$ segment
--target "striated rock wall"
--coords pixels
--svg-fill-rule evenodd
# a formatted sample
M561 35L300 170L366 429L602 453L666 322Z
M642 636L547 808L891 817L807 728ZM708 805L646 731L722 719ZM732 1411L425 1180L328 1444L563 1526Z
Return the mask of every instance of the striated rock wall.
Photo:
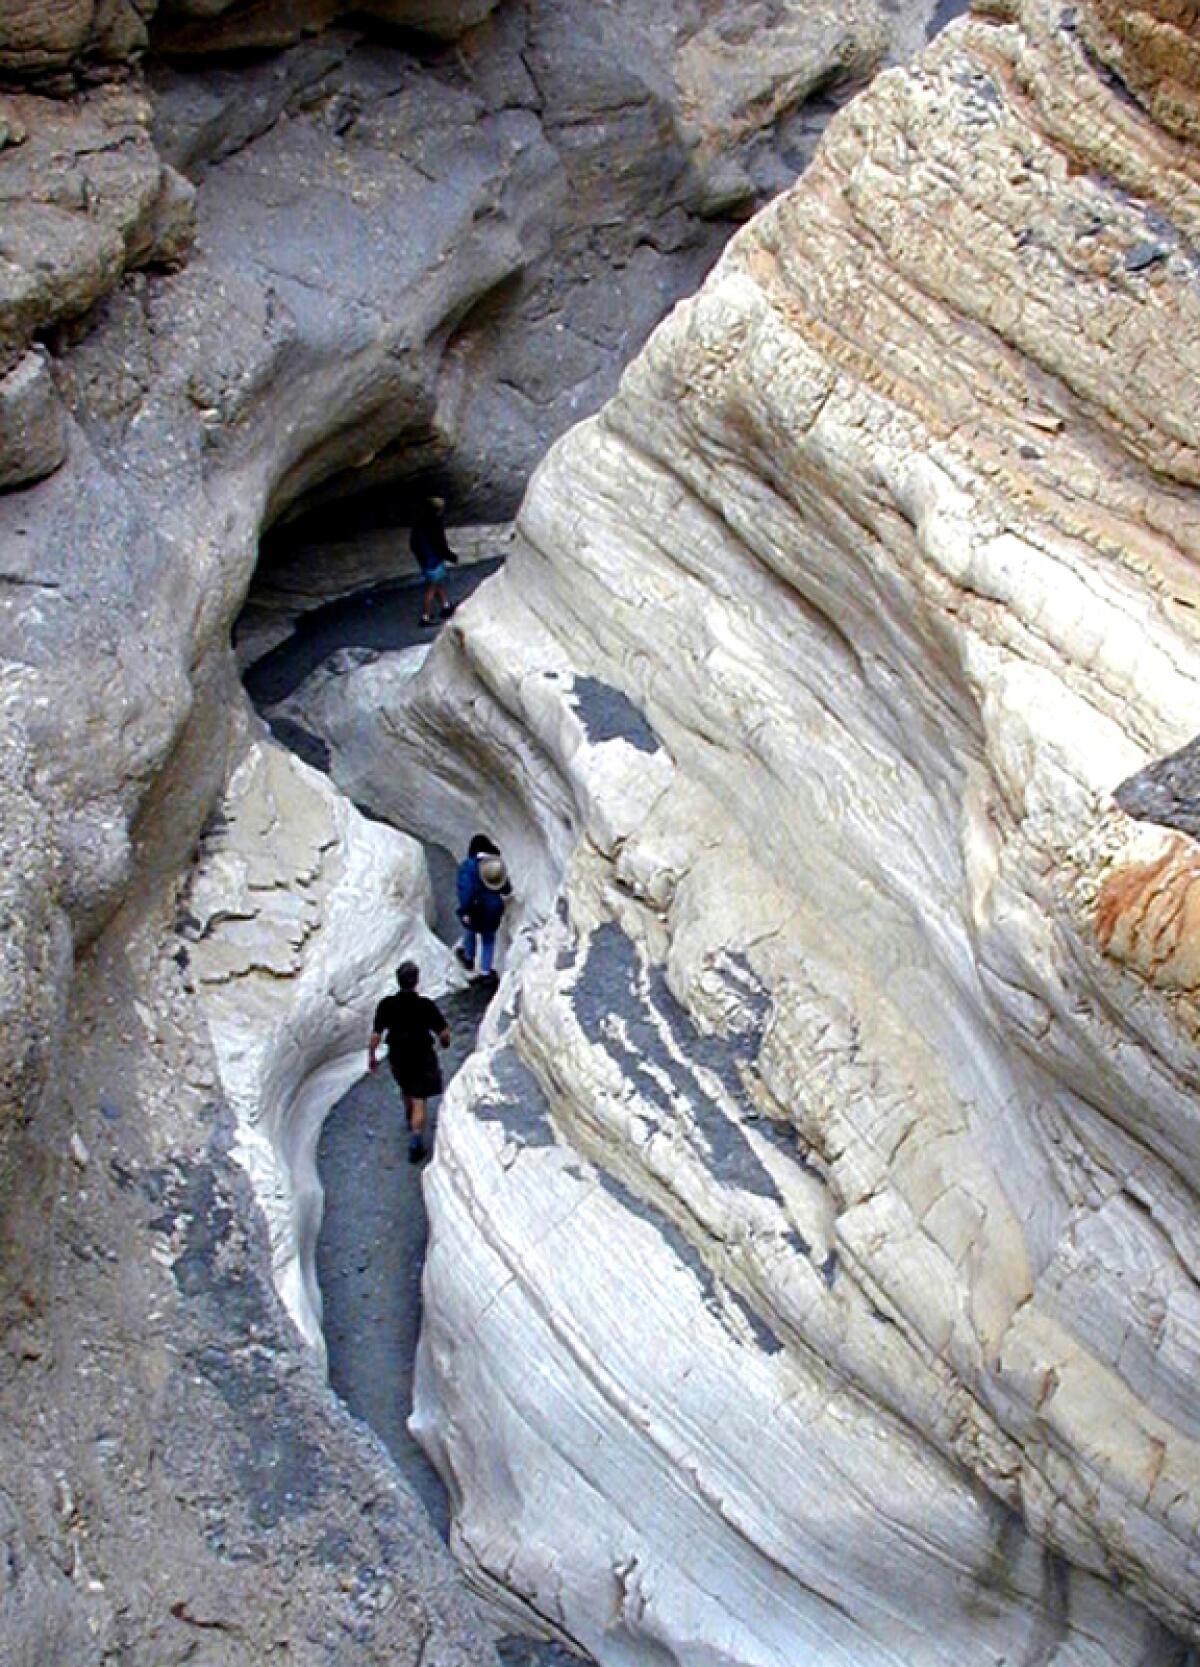
M56 3L2 8L0 102L0 885L6 922L0 954L0 1463L3 1467L0 1653L22 1662L65 1651L82 1667L118 1657L136 1667L182 1662L487 1661L491 1648L456 1577L372 1443L340 1416L271 1287L272 1250L250 1187L229 1153L238 1135L220 1073L191 955L205 958L178 911L183 876L245 747L228 633L246 593L263 525L317 494L449 472L461 493L512 499L546 439L609 392L622 359L712 258L730 223L810 151L817 120L799 107L806 91L911 46L933 9L927 0L881 29L878 8L857 8L848 27L822 12L807 42L794 7L763 12L764 27L786 22L785 52L748 54L733 179L721 175L706 99L705 54L721 52L721 13L600 16L593 7L388 5L378 15L447 35L470 23L454 53L354 26L326 32L273 56L238 55L329 20L331 7ZM685 120L674 65L694 34ZM522 336L509 355L491 313ZM537 890L548 899L563 832ZM349 847L359 836L329 812Z
M952 30L911 70L886 74L835 120L806 179L737 238L698 298L672 314L601 416L560 443L534 480L507 570L475 596L415 683L385 704L396 729L471 708L479 735L524 730L559 784L529 801L547 852L560 837L543 807L565 792L578 833L562 896L478 1061L449 1097L429 1190L433 1228L417 1426L452 1488L459 1555L603 1661L795 1662L797 1652L860 1663L1177 1663L1197 1636L1196 1185L1195 845L1190 833L1130 816L1132 785L1189 742L1198 707L1195 368L1198 230L1186 8L1059 7L1023 0ZM599 783L569 721L579 685L614 689L653 731L652 769L627 730L602 740L612 765ZM1173 37L1172 88L1152 75Z
M392 988L392 970L402 959L417 959L430 994L461 978L452 955L424 924L432 906L424 857L415 842L363 817L319 775L272 743L254 742L234 771L181 905L188 958L217 1059L222 1087L237 1123L232 1152L249 1174L271 1235L273 1281L307 1345L323 1355L320 1295L313 1266L323 1204L314 1155L324 1116L362 1072L375 1003Z
M18 886L38 896L45 927L14 957L3 994L5 1022L24 1039L9 1052L32 1062L64 992L43 977L50 936L89 938L127 892L138 856L129 833L200 697L221 682L226 633L246 590L260 526L312 492L424 472L461 452L461 489L510 496L547 437L603 395L625 353L713 252L701 237L649 282L657 255L637 255L639 213L680 230L676 188L687 166L654 150L669 109L641 82L625 147L632 179L611 236L572 293L586 314L602 292L591 278L632 258L625 301L579 331L605 344L579 368L556 303L534 285L524 329L548 306L546 343L526 362L530 387L554 365L544 415L506 427L480 386L521 407L526 377L485 330L487 373L475 379L460 326L551 249L553 213L580 193L612 148L595 105L577 102L586 77L558 15L515 8L463 45L468 68L424 76L414 55L347 35L206 79L162 73L156 150L145 96L132 85L102 86L71 100L11 94L4 102L0 191L7 206L0 283L0 468L8 485L43 484L0 500L4 558L0 621L11 766L52 833L20 850ZM185 815L168 808L167 848L182 862L208 807L190 802ZM226 715L210 693L209 772L221 773ZM544 101L565 138L569 169L537 118ZM543 95L524 66L525 49L558 88ZM837 50L826 71L836 76L846 39L818 20ZM162 150L202 180L198 200ZM631 75L628 42L612 73L624 86ZM582 60L590 63L595 31L584 30ZM764 134L779 109L767 101Z
M368 760L361 711L327 711L373 804L410 768L405 819L455 844L484 803L520 872L525 915L504 1005L444 1121L417 1424L455 1492L457 1549L477 1577L606 1661L994 1663L1179 1665L1195 1632L1195 848L1188 825L1138 822L1189 739L1195 677L1195 69L1188 7L996 5L840 115L809 177L739 240L700 299L673 315L602 418L572 435L539 475L509 572L474 601L408 695L377 665L354 675L392 753ZM2 1273L0 1638L18 1661L57 1647L79 1662L486 1661L490 1645L377 1450L333 1408L266 1276L273 1253L231 1149L228 1097L270 1120L311 1063L284 1050L239 1081L228 1011L211 1036L176 909L182 872L243 751L227 632L246 592L263 523L364 486L448 478L462 499L503 506L546 441L610 390L618 367L745 212L807 161L824 118L804 101L912 45L934 7L387 6L389 19L462 36L449 55L346 29L197 73L198 53L279 44L340 7L6 7L4 73L33 80L0 116L0 481L0 768ZM307 911L269 921L272 966ZM363 832L325 802L348 864ZM339 915L334 848L314 883ZM149 99L129 63L159 42Z

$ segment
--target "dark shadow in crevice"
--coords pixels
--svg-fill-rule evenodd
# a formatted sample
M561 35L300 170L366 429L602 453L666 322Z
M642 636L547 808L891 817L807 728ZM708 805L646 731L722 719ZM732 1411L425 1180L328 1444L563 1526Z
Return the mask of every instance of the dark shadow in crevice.
M326 660L342 648L365 648L382 652L397 651L433 641L433 634L418 625L423 580L415 573L344 596L301 614L288 637L247 669L242 680L253 703L263 713L293 694ZM446 582L452 601L461 602L485 578L497 571L503 562L498 558L450 570Z

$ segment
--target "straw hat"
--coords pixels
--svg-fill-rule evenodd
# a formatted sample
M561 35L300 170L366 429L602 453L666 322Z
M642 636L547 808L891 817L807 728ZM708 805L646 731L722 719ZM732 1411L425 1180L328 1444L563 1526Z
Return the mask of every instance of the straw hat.
M507 882L507 870L502 858L497 855L487 855L480 858L479 865L479 877L484 886L493 891L500 891Z

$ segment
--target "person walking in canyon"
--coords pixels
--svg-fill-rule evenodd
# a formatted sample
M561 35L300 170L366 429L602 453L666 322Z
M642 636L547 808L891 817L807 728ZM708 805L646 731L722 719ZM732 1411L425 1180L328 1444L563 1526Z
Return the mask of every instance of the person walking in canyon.
M491 984L499 982L494 966L495 941L512 888L505 864L496 845L487 835L477 834L471 840L466 857L459 867L457 877L458 917L464 929L462 940L454 951L461 964L469 970L474 968L478 940L481 980Z
M368 1053L368 1068L373 1074L379 1069L378 1049L386 1036L390 1069L402 1095L410 1137L408 1154L410 1163L419 1163L428 1155L425 1139L428 1100L443 1091L443 1079L434 1044L435 1038L443 1050L450 1046L451 1036L447 1021L436 1003L418 993L419 969L413 961L404 961L396 970L397 992L383 998L376 1007Z
M442 519L446 501L440 497L431 497L423 502L416 513L410 532L410 547L417 561L425 581L422 611L419 622L422 627L436 626L439 617L444 620L452 616L456 607L450 600L444 584L447 564L457 564L459 558L449 547Z

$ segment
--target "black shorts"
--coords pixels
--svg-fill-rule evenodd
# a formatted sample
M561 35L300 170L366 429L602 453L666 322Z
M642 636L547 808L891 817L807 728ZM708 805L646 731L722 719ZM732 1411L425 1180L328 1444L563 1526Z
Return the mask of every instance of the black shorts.
M443 1082L439 1063L435 1057L421 1058L389 1056L392 1074L402 1093L411 1098L426 1099L443 1092Z

